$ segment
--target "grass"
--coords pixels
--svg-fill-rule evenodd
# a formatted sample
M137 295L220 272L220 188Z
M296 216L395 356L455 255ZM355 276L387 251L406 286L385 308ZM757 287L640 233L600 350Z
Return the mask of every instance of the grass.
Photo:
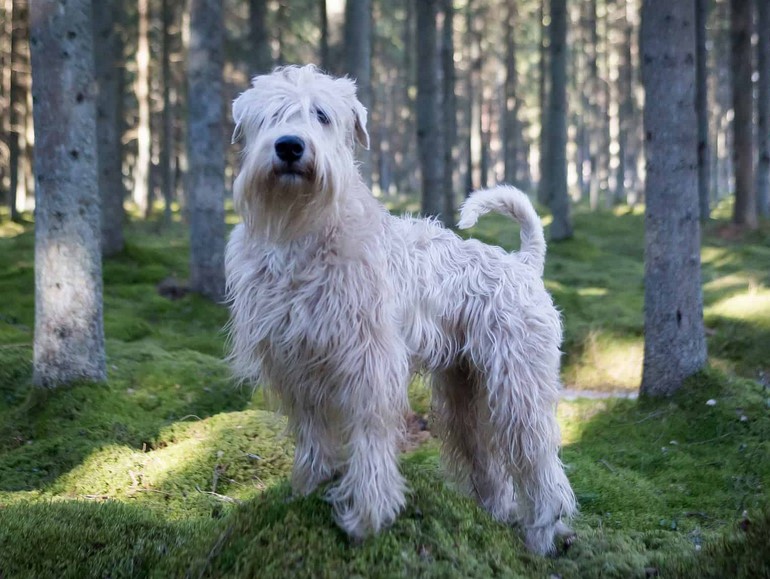
M0 221L0 426L0 577L370 577L547 577L644 577L654 575L679 577L768 576L770 559L766 538L770 529L770 395L766 344L770 343L770 230L738 236L719 222L707 226L703 246L704 299L712 368L694 377L680 394L667 401L576 399L559 405L564 438L563 457L582 509L574 522L579 540L559 558L539 558L524 551L517 531L500 526L442 481L435 440L404 456L402 465L411 489L407 508L391 529L359 545L352 545L332 523L329 508L318 495L292 500L287 483L292 451L282 418L269 411L260 394L234 387L223 360L225 309L190 294L174 301L158 294L158 283L171 276L183 280L187 274L187 241L179 223L160 234L153 223L131 223L125 252L104 262L108 381L43 392L31 389L31 347L34 323L33 239L30 225ZM564 383L578 389L624 391L638 388L642 357L643 217L638 211L576 214L574 240L550 245L546 279L566 322ZM517 231L506 220L489 216L471 234L510 249L517 245ZM418 411L427 412L430 397L421 381L414 382L410 398Z

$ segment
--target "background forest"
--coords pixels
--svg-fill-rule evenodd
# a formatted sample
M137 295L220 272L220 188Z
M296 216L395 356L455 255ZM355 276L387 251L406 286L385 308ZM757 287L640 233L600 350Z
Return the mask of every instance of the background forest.
M0 0L0 577L175 576L676 577L770 576L770 468L770 0L221 0ZM501 527L443 482L430 422L430 392L420 377L410 387L409 436L402 465L412 491L407 509L391 530L355 546L336 529L320 494L292 501L287 481L293 450L282 419L260 393L236 388L226 366L221 252L234 216L231 190L241 157L232 139L231 103L257 75L279 65L311 63L356 80L368 113L372 148L358 151L363 177L389 209L435 216L451 228L460 202L472 190L507 181L528 192L537 203L550 240L545 278L564 319L563 461L580 503L575 544L549 560L527 554L516 531ZM508 220L490 215L469 236L514 250L519 234Z

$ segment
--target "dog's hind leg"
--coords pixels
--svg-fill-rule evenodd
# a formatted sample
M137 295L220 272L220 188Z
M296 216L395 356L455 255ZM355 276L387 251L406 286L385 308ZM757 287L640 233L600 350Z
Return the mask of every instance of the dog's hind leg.
M516 506L512 479L508 471L507 464L496 447L490 429L490 413L485 393L480 389L477 373L471 371L466 362L437 373L433 375L433 406L436 425L442 444L442 460L446 469L465 491L476 498L483 507L495 518L504 522L514 522L516 517Z
M550 352L541 349L538 357L524 356L512 346L501 346L495 357L486 361L484 378L495 442L506 460L509 472L513 475L520 517L519 522L524 529L526 546L534 552L544 554L554 551L554 537L571 533L561 519L572 515L576 509L575 498L559 457L560 435L555 410L558 397L558 363L549 364L549 360L558 360L558 349Z

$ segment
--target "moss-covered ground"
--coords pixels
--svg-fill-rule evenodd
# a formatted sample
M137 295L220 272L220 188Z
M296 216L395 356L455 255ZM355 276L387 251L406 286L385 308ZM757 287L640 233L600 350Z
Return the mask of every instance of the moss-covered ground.
M412 488L407 507L393 527L360 545L351 544L332 522L329 508L318 495L293 500L286 482L293 448L282 418L271 412L259 394L235 387L223 362L225 309L191 294L172 300L157 287L164 280L187 276L187 244L184 227L178 222L160 232L156 223L131 223L125 253L105 261L105 316L109 377L107 384L81 384L47 393L30 388L34 313L32 225L1 221L0 227L0 577L551 577L770 577L770 267L770 229L744 235L717 221L707 226L703 242L704 292L711 364L670 401L578 398L559 407L564 439L563 459L580 502L576 542L558 557L542 558L526 554L515 530L500 526L443 482L434 440L403 456L403 469ZM564 384L579 390L630 391L638 387L641 371L643 320L643 215L628 208L611 213L576 213L576 239L550 246L546 278L566 321ZM518 233L508 220L485 216L472 235L507 248L516 247ZM411 397L418 412L428 411L428 393L415 381Z

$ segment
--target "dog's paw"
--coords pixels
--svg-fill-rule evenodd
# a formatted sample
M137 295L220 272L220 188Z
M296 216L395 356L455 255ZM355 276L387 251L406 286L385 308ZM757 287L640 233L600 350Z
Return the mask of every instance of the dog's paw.
M543 525L524 528L525 540L525 544L528 550L541 555L555 555L564 554L572 545L575 541L577 537L576 533L568 526L560 520L551 525Z

